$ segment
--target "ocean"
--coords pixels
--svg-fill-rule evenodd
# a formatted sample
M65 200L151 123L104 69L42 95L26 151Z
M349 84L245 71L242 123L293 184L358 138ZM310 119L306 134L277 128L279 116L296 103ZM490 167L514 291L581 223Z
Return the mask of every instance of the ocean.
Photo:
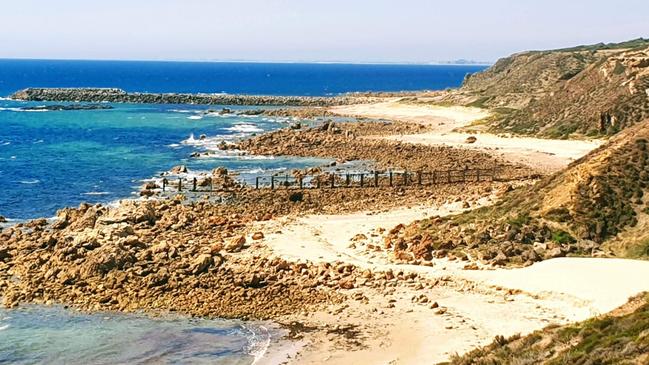
M306 95L315 96L332 95L349 92L376 91L436 90L459 86L466 74L483 70L486 66L468 65L403 65L381 64L251 63L167 62L121 61L63 61L41 60L0 60L0 96L4 96L26 87L117 87L132 92L172 92L195 93L200 92L241 94L290 95Z
M19 102L1 98L0 103L0 215L9 219L9 223L40 217L52 217L58 209L83 202L108 203L135 196L144 180L152 178L176 165L185 164L192 170L208 171L221 165L247 176L323 164L323 160L303 158L244 156L220 153L208 158L190 158L191 152L213 150L220 141L237 139L287 126L292 121L286 118L246 117L231 113L205 113L209 109L220 110L223 106L124 104L108 104L114 108L103 110L35 111L28 108L52 103ZM299 64L75 61L0 60L0 96L6 96L25 87L115 87L130 91L153 92L216 92L279 95L334 95L347 92L440 89L459 86L466 74L485 69L479 66ZM198 321L187 318L153 319L144 316L120 314L83 315L60 308L30 307L17 310L0 310L0 363L174 363L201 362L231 364L251 364L258 354L260 344L267 340L249 333L259 333L259 328L239 321ZM204 140L197 138L203 134L208 137Z

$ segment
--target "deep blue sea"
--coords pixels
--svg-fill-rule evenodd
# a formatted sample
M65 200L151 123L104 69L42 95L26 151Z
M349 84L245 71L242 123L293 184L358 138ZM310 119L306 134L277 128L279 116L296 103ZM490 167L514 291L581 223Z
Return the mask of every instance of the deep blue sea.
M176 165L184 164L194 171L223 166L240 173L244 178L262 172L283 170L321 164L323 160L294 158L245 156L223 153L207 158L190 158L191 152L211 150L219 143L287 126L291 121L284 118L244 117L233 114L205 113L207 109L220 109L224 106L113 104L114 109L79 111L28 111L23 108L48 104L0 99L0 215L10 219L9 223L39 217L52 217L57 210L67 206L76 206L81 202L106 203L134 196L143 182ZM0 96L6 96L25 87L117 87L129 91L168 92L215 92L282 95L330 95L358 91L388 91L438 89L459 86L466 74L483 70L478 66L216 63L56 61L28 60L0 60ZM0 363L194 363L251 364L260 342L242 323L229 321L194 321L186 318L154 320L146 317L119 314L83 315L60 309L34 307L23 310L0 310ZM204 140L197 138L203 134L208 137Z
M236 94L301 95L318 96L360 91L439 90L460 85L466 74L483 70L485 66L360 64L242 63L116 61L62 61L40 60L0 60L0 96L5 96L25 87L117 87L129 91L152 92L220 92Z

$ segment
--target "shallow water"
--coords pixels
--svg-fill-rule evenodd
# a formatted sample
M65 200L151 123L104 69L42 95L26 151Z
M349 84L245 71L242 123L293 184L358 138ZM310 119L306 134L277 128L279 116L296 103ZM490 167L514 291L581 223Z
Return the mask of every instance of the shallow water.
M268 330L264 324L244 323L240 321L196 319L177 316L154 318L143 315L106 312L91 314L82 313L57 307L28 306L12 310L0 309L0 363L23 364L43 363L60 364L182 364L252 364L257 357L261 357L271 340L281 335L278 329Z

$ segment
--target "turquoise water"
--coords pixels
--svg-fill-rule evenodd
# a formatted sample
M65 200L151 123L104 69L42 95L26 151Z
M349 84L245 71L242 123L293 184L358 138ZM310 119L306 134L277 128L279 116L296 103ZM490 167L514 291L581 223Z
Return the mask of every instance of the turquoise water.
M85 314L57 307L29 306L13 310L0 309L0 364L33 364L37 363L60 364L250 364L262 356L269 343L281 334L277 329L267 329L266 325L258 323L244 323L240 321L195 319L183 317L172 317L154 318L143 315L100 312L93 314Z
M82 202L108 202L128 197L137 191L143 180L153 177L179 164L185 164L192 170L209 170L220 165L250 175L257 173L302 167L322 162L314 159L272 158L219 154L211 158L189 158L192 152L214 149L217 143L223 140L231 140L270 130L287 126L290 121L280 118L244 117L233 115L204 114L208 106L166 105L139 105L117 104L110 110L32 112L19 109L24 107L44 104L1 100L0 105L0 181L4 189L0 197L0 214L11 219L22 219L53 216L57 210L66 206L75 206ZM204 141L197 140L202 133L210 137Z

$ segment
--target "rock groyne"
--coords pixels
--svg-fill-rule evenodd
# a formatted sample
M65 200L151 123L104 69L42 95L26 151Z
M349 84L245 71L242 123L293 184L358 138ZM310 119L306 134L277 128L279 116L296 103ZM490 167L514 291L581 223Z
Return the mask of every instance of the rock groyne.
M326 97L294 96L250 95L216 94L199 93L195 94L185 93L146 93L134 92L130 93L117 88L28 88L17 92L9 97L15 100L37 101L74 102L94 102L169 104L232 105L253 106L296 106L323 107L371 102L372 98L349 95Z

